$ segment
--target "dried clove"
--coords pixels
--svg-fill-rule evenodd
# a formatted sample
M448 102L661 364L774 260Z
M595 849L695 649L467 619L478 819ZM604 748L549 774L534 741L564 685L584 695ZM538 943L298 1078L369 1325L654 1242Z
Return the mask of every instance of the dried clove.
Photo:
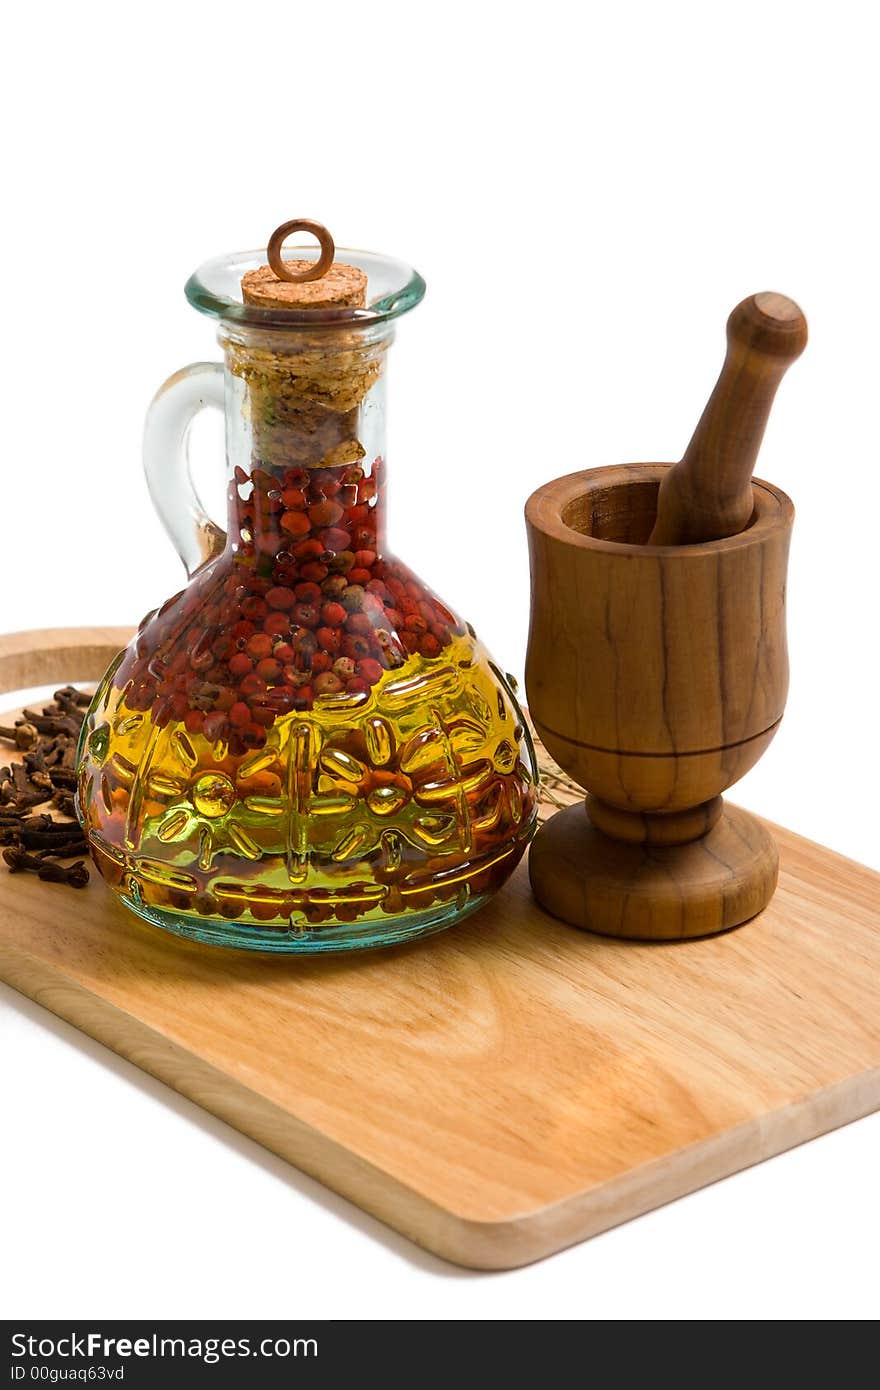
M54 767L47 772L51 789L59 789L71 791L76 791L77 778L74 770L64 767Z
M64 840L39 844L35 842L28 847L39 853L41 858L70 859L78 857L88 853L88 842L82 834L77 834Z
M77 819L75 800L73 793L69 791L57 791L51 804L54 805L61 815L73 820Z
M81 888L86 886L89 880L89 875L84 863L80 861L70 867L66 867L56 863L42 861L37 876L44 881L58 883L63 883L75 888Z
M77 819L75 802L77 742L91 696L68 685L56 691L52 702L40 714L26 709L12 728L0 725L0 740L10 741L23 756L21 760L0 768L0 845L4 846L1 856L11 872L33 872L42 880L80 888L88 882L89 874L82 857L68 867L57 861L87 855L89 845ZM62 819L55 819L46 812L33 813L35 808L49 803Z
M38 731L34 724L28 721L20 721L14 728L0 727L0 738L6 739L15 743L16 747L22 750L30 749L36 742L39 736Z
M0 843L21 847L29 851L38 851L51 854L60 858L68 858L87 853L88 847L84 836L77 825L58 823L57 831L35 830L27 830L19 826L0 826Z
M3 850L2 856L11 872L30 870L37 873L42 865L42 861L19 846L12 846Z
M54 821L48 814L42 813L37 815L24 818L20 823L20 830L25 834L37 832L51 835L62 836L69 835L73 828L59 821Z
M64 735L68 737L77 737L83 720L69 715L52 714L43 716L26 709L24 713L25 721L37 729L38 733L53 735Z
M91 693L79 690L75 686L68 685L54 693L54 701L59 704L68 704L83 712L87 709L92 699Z

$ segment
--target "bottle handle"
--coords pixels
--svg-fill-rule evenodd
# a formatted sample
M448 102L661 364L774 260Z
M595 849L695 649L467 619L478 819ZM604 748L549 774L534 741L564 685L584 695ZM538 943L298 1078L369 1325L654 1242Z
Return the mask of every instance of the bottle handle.
M178 370L161 386L148 409L143 436L143 463L150 495L160 519L189 575L221 553L226 545L226 533L210 519L198 495L192 476L189 449L189 431L194 417L207 405L224 411L224 370L221 362L198 362Z

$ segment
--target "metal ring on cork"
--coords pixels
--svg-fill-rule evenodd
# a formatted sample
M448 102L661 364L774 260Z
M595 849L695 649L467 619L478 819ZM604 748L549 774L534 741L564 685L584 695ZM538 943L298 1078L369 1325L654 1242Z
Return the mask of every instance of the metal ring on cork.
M294 219L280 225L271 235L267 248L268 264L278 279L295 283L304 283L322 278L333 264L335 253L335 243L330 233L324 225L311 219ZM285 240L296 231L305 231L315 236L321 248L321 253L317 261L307 271L292 272L282 258L282 247Z

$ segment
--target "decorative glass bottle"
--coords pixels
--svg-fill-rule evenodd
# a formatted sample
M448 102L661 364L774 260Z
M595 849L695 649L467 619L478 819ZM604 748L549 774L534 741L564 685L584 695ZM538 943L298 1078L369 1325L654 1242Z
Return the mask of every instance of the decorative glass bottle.
M468 626L385 545L385 362L395 319L421 301L425 283L406 266L369 253L345 253L345 264L333 263L333 242L318 224L297 222L278 229L265 256L246 252L207 263L187 283L186 294L196 309L218 318L225 363L198 363L171 376L152 403L145 432L145 466L153 501L191 577L186 588L144 619L132 644L115 660L95 695L83 730L78 801L98 870L132 910L160 927L206 942L284 952L337 950L388 944L440 929L478 908L515 868L535 825L536 794L533 752L513 690ZM224 534L207 516L190 481L186 445L189 422L206 403L226 411L229 530ZM280 246L291 230L304 226L320 237L321 252L282 262Z

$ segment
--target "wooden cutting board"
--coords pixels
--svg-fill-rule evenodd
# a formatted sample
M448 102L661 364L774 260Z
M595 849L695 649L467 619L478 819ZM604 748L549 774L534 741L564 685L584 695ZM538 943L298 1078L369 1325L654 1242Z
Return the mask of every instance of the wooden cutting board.
M459 1264L503 1269L532 1261L867 1113L880 1104L880 874L776 827L782 857L781 886L767 911L725 936L673 946L618 942L582 934L542 913L530 895L525 863L489 906L453 930L392 951L326 958L272 958L188 944L151 928L124 910L98 880L81 893L0 871L0 978L429 1249ZM96 629L0 637L0 688L96 678L127 633Z

